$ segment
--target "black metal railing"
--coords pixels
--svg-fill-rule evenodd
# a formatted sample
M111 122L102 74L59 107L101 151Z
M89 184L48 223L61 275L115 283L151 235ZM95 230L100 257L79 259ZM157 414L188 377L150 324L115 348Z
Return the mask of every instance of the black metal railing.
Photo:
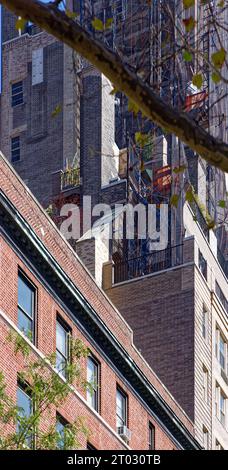
M164 250L156 251L151 252L140 257L130 259L116 262L114 265L114 283L122 282L147 275L173 267L183 264L183 244L179 245L171 246Z

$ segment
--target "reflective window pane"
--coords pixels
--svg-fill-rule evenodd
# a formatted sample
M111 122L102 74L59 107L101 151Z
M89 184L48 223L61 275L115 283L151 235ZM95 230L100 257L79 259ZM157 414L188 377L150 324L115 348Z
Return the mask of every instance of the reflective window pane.
M126 414L127 402L127 398L125 394L119 390L117 390L116 399L116 411L117 423L117 427L119 427L125 425L126 425Z
M34 314L34 289L32 285L30 285L28 281L20 274L19 273L18 282L18 304L24 312L26 312L29 317L33 318Z
M98 411L99 405L99 389L98 391L99 385L98 381L99 379L99 364L92 358L88 358L87 365L87 380L90 385L90 386L87 390L87 400L90 405L91 406L97 411Z
M56 347L59 352L64 356L67 357L67 332L59 322L57 322L56 339Z
M18 327L31 341L33 338L33 327L32 320L28 317L19 309L18 310Z
M56 367L59 373L61 373L66 379L66 369L67 361L57 350L56 352Z
M19 416L23 419L28 419L31 415L33 411L32 400L30 396L24 391L23 391L21 387L17 387L17 405L20 409L19 412ZM26 445L30 448L32 447L33 439L33 432L34 431L30 430L29 431L25 431L25 435L26 439L25 438ZM23 424L20 420L18 420L16 430L17 428L17 433L21 432L24 429ZM25 424L26 426L26 421Z
M65 445L64 438L64 430L65 426L62 421L58 418L56 424L56 430L58 433L59 434L57 440L57 445L58 449L64 449L64 443Z

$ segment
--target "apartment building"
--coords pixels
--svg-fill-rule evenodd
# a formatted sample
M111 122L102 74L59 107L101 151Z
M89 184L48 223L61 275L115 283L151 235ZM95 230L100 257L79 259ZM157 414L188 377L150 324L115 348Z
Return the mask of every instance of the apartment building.
M6 353L4 342L10 330L22 335L30 347L35 358L56 351L57 355L62 354L61 342L66 340L66 332L82 340L91 350L91 355L83 365L89 379L91 370L96 372L97 381L94 391L79 392L75 387L71 396L59 410L53 410L49 423L54 423L56 411L61 417L61 422L72 422L76 416L84 416L91 432L90 442L81 441L81 446L84 450L88 445L98 449L178 449L199 449L200 447L193 435L193 424L149 366L134 345L132 331L126 322L94 280L48 216L1 153L0 171L1 187L1 261L0 329L2 350L0 357L0 368L3 372L7 385L7 392L15 401L18 388L19 405L23 391L17 381L17 375L22 366L22 357L16 358L12 347L8 344ZM23 334L23 327L25 323L33 333L30 340ZM23 404L29 403L29 396L23 396ZM10 432L9 427L5 426L0 432Z
M121 312L133 330L136 345L148 362L189 416L194 422L196 436L202 446L208 449L228 449L228 378L227 361L228 317L227 278L217 257L217 238L211 230L208 241L199 223L194 220L192 209L186 203L184 211L185 237L181 245L129 260L104 263L103 287L113 303ZM83 249L81 255L83 260Z
M51 204L57 206L53 214L58 216L59 209L64 201L80 204L80 195L90 195L92 199L92 206L99 202L112 200L114 191L111 186L109 195L109 183L115 180L116 201L126 200L126 182L118 180L118 160L119 150L115 143L115 98L110 93L113 87L108 80L65 45L28 22L22 32L15 28L17 17L2 7L2 83L0 113L1 124L0 139L0 148L30 189L46 209Z

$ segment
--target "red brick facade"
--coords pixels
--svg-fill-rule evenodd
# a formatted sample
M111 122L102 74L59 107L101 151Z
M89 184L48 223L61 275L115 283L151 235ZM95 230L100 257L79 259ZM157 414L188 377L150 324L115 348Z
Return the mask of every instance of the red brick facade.
M73 337L83 339L84 343L88 345L101 365L101 388L100 415L93 411L86 402L86 392L74 391L59 412L67 421L72 422L76 416L83 416L91 433L90 442L96 449L126 449L126 445L116 433L116 388L118 383L128 396L128 426L132 434L129 446L133 449L148 449L148 435L149 421L155 425L155 446L157 450L183 448L166 428L166 423L158 422L155 411L146 406L143 395L138 397L128 382L105 356L100 348L90 342L88 338L70 317L67 310L48 287L44 285L36 274L36 266L31 266L19 251L12 244L4 231L1 237L0 266L0 370L3 370L6 379L8 392L11 397L16 398L17 374L22 366L23 358L15 355L11 344L6 340L10 327L17 328L17 303L18 267L22 270L36 287L37 296L36 309L36 342L33 354L42 354L46 355L56 351L56 319L57 313L64 319L72 330ZM16 210L27 224L27 230L31 229L37 238L80 292L90 308L94 309L99 318L111 332L140 371L150 382L167 408L167 413L173 413L173 417L181 424L189 442L197 444L191 436L193 432L193 425L156 376L134 346L132 332L130 328L89 274L69 245L63 238L52 222L4 158L0 155L0 177L2 194ZM43 426L50 424L51 417L43 417ZM82 436L81 441L82 448L86 448L86 440ZM57 410L53 409L53 420ZM86 370L85 359L82 368Z

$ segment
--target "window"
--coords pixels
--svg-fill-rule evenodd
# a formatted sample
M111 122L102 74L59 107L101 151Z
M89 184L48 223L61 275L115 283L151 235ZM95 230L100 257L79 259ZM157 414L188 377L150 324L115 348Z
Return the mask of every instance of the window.
M18 136L11 139L11 160L12 162L16 162L20 160L20 137Z
M150 421L149 426L149 450L155 450L155 428L154 426Z
M203 337L207 342L208 338L208 312L205 306L203 306L202 319L202 335Z
M12 84L12 107L14 107L18 105L23 103L23 83L24 82L20 81L19 82Z
M34 319L35 315L35 288L21 272L19 272L18 277L18 326L21 331L27 336L28 336L30 340L34 342L34 327L35 323Z
M202 370L203 378L203 398L204 402L208 403L208 371L204 365L203 366Z
M127 426L127 396L118 386L116 394L116 415L117 425L117 429L123 426Z
M216 385L216 415L219 420L224 427L226 426L226 397L224 393L218 383Z
M227 313L228 311L228 301L222 290L219 285L217 281L216 280L215 289L216 295L217 295L224 308Z
M27 419L32 415L33 411L33 404L32 399L27 390L28 387L21 385L23 384L18 384L17 391L17 405L19 408L19 413L17 424L17 433L23 432L23 428L26 426L27 422L28 421L24 422L24 427L23 424L23 420ZM27 432L26 439L26 445L30 448L32 447L33 443L33 431L31 430Z
M219 361L221 366L224 371L225 369L225 342L221 334L220 333L219 350Z
M225 426L226 407L226 400L225 396L221 390L220 391L220 421L223 426Z
M216 327L215 349L215 354L223 371L227 374L227 361L227 343L225 340L223 335L218 327Z
M70 357L69 350L70 329L69 328L60 318L57 318L56 329L56 367L58 371L62 376L66 378L67 374L67 372L66 368Z
M207 262L203 256L200 250L199 251L199 257L198 262L199 268L202 274L207 281Z
M56 422L56 432L58 433L57 440L57 445L56 445L59 450L63 450L65 446L65 428L68 423L66 423L68 422L61 417L63 416L57 415Z
M208 431L203 425L203 448L206 450L208 450L209 446L209 436Z
M99 377L100 365L96 359L92 357L89 357L87 363L87 380L90 385L90 386L87 390L87 400L91 407L93 407L98 413L99 411Z

